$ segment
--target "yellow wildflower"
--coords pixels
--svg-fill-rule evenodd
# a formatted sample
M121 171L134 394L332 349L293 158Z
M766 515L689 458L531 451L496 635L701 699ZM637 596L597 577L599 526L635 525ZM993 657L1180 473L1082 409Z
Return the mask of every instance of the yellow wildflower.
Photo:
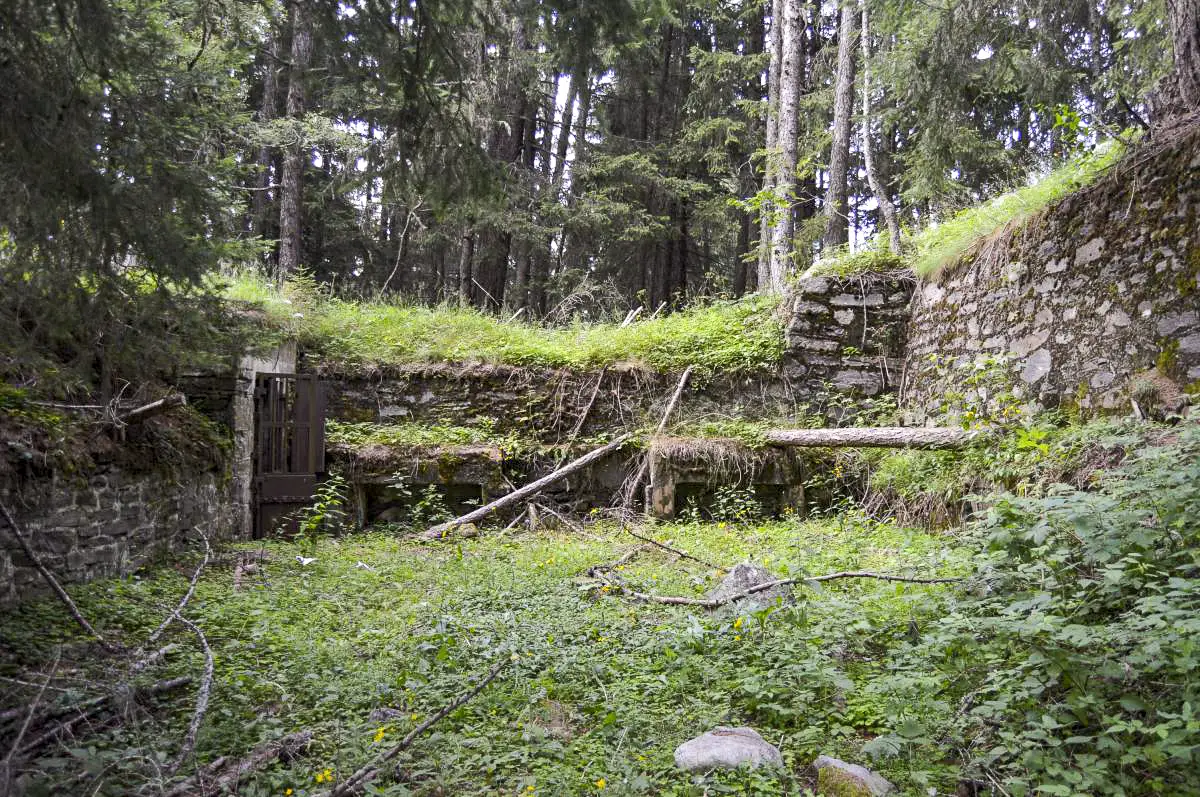
M742 626L744 621L744 617L738 617L733 624L733 629L738 629Z
M333 774L331 768L326 768L322 772L318 772L315 776L316 783L333 782Z
M734 640L736 641L740 641L742 637L741 636L740 634L734 636Z
M377 729L374 736L374 743L378 744L378 743L382 741L385 735L386 731L386 726Z
M602 790L606 788L607 784L606 780L602 777L593 782L597 789Z
M293 794L293 789L289 787L284 792L285 797L287 797Z

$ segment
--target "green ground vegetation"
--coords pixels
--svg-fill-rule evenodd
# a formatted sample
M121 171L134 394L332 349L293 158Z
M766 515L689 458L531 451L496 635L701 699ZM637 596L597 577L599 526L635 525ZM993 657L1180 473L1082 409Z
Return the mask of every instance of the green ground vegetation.
M615 571L629 584L655 594L701 596L737 561L754 560L783 575L800 577L850 569L965 578L959 584L918 586L852 578L796 590L794 602L713 613L691 607L639 603L588 574L591 566L616 560L637 542L601 520L581 534L550 529L421 545L395 527L365 533L235 546L204 573L187 614L206 631L216 653L216 685L197 749L198 764L301 728L316 732L307 757L265 769L241 786L243 795L312 794L330 777L335 783L463 690L498 661L509 663L498 681L419 740L377 784L378 794L801 794L812 785L807 765L820 752L866 763L894 780L904 794L952 793L960 779L1001 785L1009 795L1192 795L1200 733L1200 426L1153 429L1123 447L1134 452L1081 489L1063 484L993 496L975 522L939 534L872 519L852 507L812 520L656 524L646 531L713 564L697 564L658 550L646 550ZM154 786L161 761L173 754L192 707L192 696L179 694L38 759L37 795L71 784L91 794L122 794ZM0 626L3 675L27 681L57 655L78 686L46 698L69 703L105 676L106 663L79 635L57 602L28 604ZM187 587L189 564L72 588L83 610L104 633L130 643L144 638ZM678 743L715 725L749 723L782 748L787 766L783 771L715 773L692 779L674 770L670 753ZM145 679L200 672L203 662L181 635L181 652ZM254 570L234 570L238 556L257 561ZM1058 442L1030 443L1050 458Z
M217 683L198 751L200 762L303 727L317 731L314 749L306 759L265 772L241 788L244 795L312 794L326 769L338 779L396 740L500 659L513 659L501 680L422 739L403 760L399 782L381 782L384 794L790 794L802 788L804 768L820 751L853 755L867 736L887 727L889 706L861 688L885 672L884 650L947 598L946 588L848 581L820 590L801 589L796 604L718 616L694 609L633 603L585 575L590 566L612 561L639 543L616 528L599 524L585 538L548 531L503 538L490 536L430 548L384 532L265 545L263 569L236 582L229 566L211 568L201 581L188 615L204 628L217 656ZM656 527L652 533L722 565L754 557L782 574L820 573L856 567L915 573L964 573L965 558L941 537L857 518L837 523L685 524ZM83 781L101 793L126 793L146 782L154 755L170 753L191 709L191 697L180 694L162 711L40 762L50 785L85 771L100 775ZM752 722L786 751L787 773L713 775L696 784L672 768L674 746L717 724ZM137 579L97 583L72 590L102 631L130 641L145 637L188 583L182 568L161 570ZM78 637L56 603L29 606L0 631L8 669L54 657L56 647L78 645ZM629 582L663 594L700 595L718 582L722 572L646 551L619 571ZM900 782L950 782L948 767L891 762L884 768ZM150 678L198 671L203 661L187 653ZM316 560L303 567L294 558L300 553Z
M886 235L879 235L863 248L853 252L845 250L824 258L815 265L812 273L820 275L847 276L868 272L884 272L908 269L923 277L933 277L992 235L1006 226L1019 224L1078 190L1094 182L1119 160L1127 147L1116 141L1109 141L1091 151L1076 155L1049 172L1039 176L1028 185L1012 190L984 203L965 209L945 220L916 231L908 231L903 237L901 255L888 252Z
M775 367L783 357L783 327L775 312L777 302L760 296L735 301L715 300L676 313L639 320L630 324L574 322L566 326L549 326L502 319L481 311L444 304L431 307L399 301L354 301L330 296L303 275L278 290L268 281L247 272L226 279L225 296L261 311L271 331L295 338L321 358L343 369L418 363L486 363L590 369L622 363L663 371L681 370L692 364L700 373L753 371Z

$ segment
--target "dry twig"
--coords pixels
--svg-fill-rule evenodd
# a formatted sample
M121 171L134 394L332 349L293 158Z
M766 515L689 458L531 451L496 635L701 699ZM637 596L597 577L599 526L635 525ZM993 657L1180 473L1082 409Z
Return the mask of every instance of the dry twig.
M176 607L162 622L159 626L149 637L146 642L147 645L153 644L174 621L180 618L181 613L193 595L199 578L210 559L212 551L208 536L203 530L197 529L204 543L205 549L203 559L194 572L186 592Z
M207 709L212 687L215 666L213 653L204 633L195 623L180 615L177 620L192 630L199 640L206 657L204 675L197 697L195 709L178 756L168 767L167 771L173 775L193 752L197 734Z
M632 527L627 525L624 530L637 539L659 548L675 554L682 558L693 561L710 568L718 570L728 570L729 568L714 564L670 545L656 540L633 531Z
M596 568L592 568L592 575L606 582L609 586L618 588L625 594L637 600L670 605L682 605L713 609L777 587L806 583L816 583L849 578L862 578L904 583L923 584L940 584L961 582L960 578L916 578L862 571L846 571L814 577L780 579L758 584L742 591L723 598L708 599L677 596L663 596L630 589L623 580L618 578L615 585Z
M506 659L497 663L485 677L475 687L461 694L411 731L396 745L359 769L348 778L328 792L319 795L319 797L343 797L355 793L366 783L378 775L380 766L393 759L412 744L416 739L436 723L475 697L493 681L508 664L510 660Z

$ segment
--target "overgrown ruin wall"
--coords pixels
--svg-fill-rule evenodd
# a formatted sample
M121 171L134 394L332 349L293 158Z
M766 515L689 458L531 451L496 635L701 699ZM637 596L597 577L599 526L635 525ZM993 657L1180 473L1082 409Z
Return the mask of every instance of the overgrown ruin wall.
M338 420L377 423L415 422L424 424L467 425L489 418L498 433L513 432L551 444L567 439L586 410L586 421L578 433L582 438L619 428L640 426L648 418L658 418L680 375L648 372L632 368L611 368L605 371L598 392L595 388L601 373L499 365L453 365L434 364L392 367L371 374L322 372L326 388L328 417ZM798 399L778 373L702 376L692 378L678 417L739 418L773 417L795 413Z
M36 555L59 580L67 583L128 574L150 558L181 546L187 533L198 527L215 536L225 536L233 520L227 474L221 466L191 467L182 470L145 472L109 463L80 474L66 474L56 471L29 479L0 481L0 498L14 513ZM7 528L0 535L0 605L47 590L38 572Z
M784 372L794 391L813 398L835 393L872 397L896 388L899 382L904 355L910 303L915 282L912 276L869 274L858 277L811 277L800 280L789 304Z
M1015 384L1017 401L1032 409L1062 407L1090 412L1130 410L1130 397L1172 408L1186 386L1200 387L1200 245L1197 210L1200 201L1200 129L1170 144L1146 147L1127 158L1109 175L1013 230L1002 232L919 289L913 303L902 399L919 420L940 412L945 403L979 402L990 381L976 365L989 361Z

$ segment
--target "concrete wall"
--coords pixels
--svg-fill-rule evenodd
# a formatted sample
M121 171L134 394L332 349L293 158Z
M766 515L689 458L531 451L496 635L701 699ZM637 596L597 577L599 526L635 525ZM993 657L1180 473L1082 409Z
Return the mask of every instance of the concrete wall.
M1175 402L1186 384L1200 385L1200 236L1197 214L1200 194L1200 130L1166 147L1136 152L1113 173L1014 230L995 235L978 250L921 287L914 300L906 364L904 398L920 418L940 412L947 396L965 395L967 403L984 401L988 379L979 380L977 364L987 362L1009 376L1017 401L1031 409L1065 406L1087 412L1130 411L1130 396L1142 395L1142 402Z

